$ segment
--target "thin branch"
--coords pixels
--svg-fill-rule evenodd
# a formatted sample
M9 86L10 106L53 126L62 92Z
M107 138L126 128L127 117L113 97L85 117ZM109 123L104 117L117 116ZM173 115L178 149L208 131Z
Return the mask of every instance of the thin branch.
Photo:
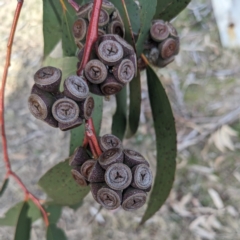
M28 191L26 187L18 176L12 171L8 153L7 140L5 132L4 110L4 96L6 83L7 79L8 71L10 64L12 48L14 37L15 34L18 21L21 11L24 0L18 0L17 6L15 12L11 29L7 46L6 62L5 63L4 69L1 86L0 93L0 122L1 132L2 144L4 160L6 171L7 169L6 177L12 176L19 185L23 190L25 194L25 200L29 199L30 198L40 210L43 216L44 221L47 227L49 223L46 211L44 209L41 205L38 198L36 197Z

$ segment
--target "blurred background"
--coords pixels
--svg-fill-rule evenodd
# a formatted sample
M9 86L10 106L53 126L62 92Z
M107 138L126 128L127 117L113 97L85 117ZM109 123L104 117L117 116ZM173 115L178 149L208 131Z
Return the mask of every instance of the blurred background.
M177 29L181 39L181 50L174 62L164 69L156 69L169 96L175 116L178 135L178 146L177 169L174 185L170 195L164 206L143 226L139 230L137 227L146 206L134 213L130 213L120 210L112 211L102 210L91 224L89 223L97 211L99 206L89 193L82 206L76 211L64 206L58 226L64 230L70 240L89 239L123 239L200 240L240 240L240 140L240 124L239 120L240 112L240 69L239 65L240 53L239 47L232 48L231 39L235 39L234 30L240 23L228 14L226 20L229 24L228 30L221 30L221 16L225 13L218 12L216 5L222 1L198 0L192 0L188 7L172 22ZM28 110L27 101L33 81L33 74L41 67L43 46L42 25L42 4L40 0L25 1L20 18L13 47L11 65L9 72L6 90L6 106L5 115L9 152L13 170L18 174L30 190L42 199L47 197L37 185L39 178L50 168L68 156L69 133L54 129L31 116ZM142 110L140 127L135 137L129 140L125 140L124 144L140 152L150 161L152 169L154 170L156 153L153 127L144 72L142 72ZM14 11L17 3L15 0L0 0L0 76L2 76L6 53L6 46ZM8 188L0 201L0 217L12 206L23 199L23 193L12 179ZM115 101L112 96L109 101L104 102L104 117L102 123L102 134L109 133L110 117L115 111ZM34 223L30 238L38 240L45 239L43 222L39 220ZM0 226L0 240L13 239L14 228ZM5 172L3 161L0 161L0 180L3 180ZM222 46L223 37L230 36L224 48ZM222 9L226 8L221 4Z

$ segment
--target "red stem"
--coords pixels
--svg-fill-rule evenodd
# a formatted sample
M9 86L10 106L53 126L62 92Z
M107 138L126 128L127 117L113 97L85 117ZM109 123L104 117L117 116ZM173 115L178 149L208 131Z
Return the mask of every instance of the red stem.
M6 62L5 63L4 69L1 86L0 93L0 122L1 132L2 144L3 154L5 166L7 173L6 172L6 177L12 176L19 185L23 190L25 194L25 199L26 201L30 198L40 210L43 216L44 221L47 227L49 225L48 216L46 212L39 202L39 199L29 192L26 187L18 176L13 172L12 171L8 153L7 140L5 132L4 110L4 96L6 83L7 79L8 71L10 64L11 55L13 42L20 13L21 13L22 6L24 1L22 0L18 0L17 6L15 12L11 29L7 46Z
M89 60L93 44L94 44L98 37L98 23L102 2L102 0L94 0L94 3L92 12L89 26L86 39L86 45L85 43L83 58L79 67L77 71L77 75L80 76L82 72L82 71ZM91 117L88 121L87 119L85 124L86 130L86 134L84 138L83 146L86 146L88 141L92 153L94 158L98 158L102 153L98 143L94 126L92 119Z
M77 71L77 75L80 76L82 71L87 63L89 59L91 52L93 44L94 44L98 37L98 21L100 13L102 2L102 0L94 0L94 3L90 21L86 39L86 45L85 43L83 58L80 65L78 70Z

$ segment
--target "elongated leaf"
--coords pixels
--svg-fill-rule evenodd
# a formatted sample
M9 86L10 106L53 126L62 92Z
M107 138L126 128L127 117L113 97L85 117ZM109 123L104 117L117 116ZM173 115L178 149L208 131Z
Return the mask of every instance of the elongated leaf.
M52 204L48 204L50 205L44 206L47 213L48 213L48 217L49 223L57 223L61 215L62 211L62 206Z
M24 202L21 207L19 215L17 220L17 224L16 227L14 240L29 240L30 238L31 222L31 218L28 217L28 211L29 207L28 202Z
M156 11L154 17L154 19L162 19L166 21L170 21L171 19L175 17L189 4L191 0L158 0L157 2L157 6Z
M121 140L123 139L125 133L127 122L126 116L127 114L127 91L126 86L117 94L116 95L116 102L117 106L115 114L113 115L112 128L112 134L116 136Z
M24 202L20 202L18 203L7 211L4 218L0 218L0 226L15 226L17 223L18 217L20 213L23 203ZM42 216L39 210L36 206L32 201L29 201L28 204L29 207L28 212L28 216L31 220L33 222Z
M4 179L4 181L1 187L0 188L0 198L6 189L9 181L9 178L5 178L7 179Z
M46 57L53 49L60 40L62 35L62 27L61 29L62 23L62 8L59 0L43 0L43 26L44 46L44 56Z
M129 24L126 13L122 4L121 0L111 0L111 1L115 6L118 10L123 20L123 21L125 28L125 38L133 47L134 45L131 35L130 28L132 28L132 30L136 35L139 31L140 27L140 10L138 6L135 2L134 0L125 0L125 3L127 7L128 15L130 19L131 26L129 26Z
M140 75L140 71L138 71L138 73L136 77L130 82L130 103L129 110L128 123L128 127L126 135L127 139L128 138L132 137L137 131L139 124L140 115L141 111L141 86Z
M38 183L48 195L52 200L53 205L54 204L63 205L67 205L67 206L76 204L80 202L88 193L89 191L89 187L82 187L77 184L74 180L71 174L71 167L69 166L68 159L67 159L63 162L61 162L56 165L52 168L43 176L41 178Z
M139 57L143 50L143 46L146 39L149 34L150 26L151 28L151 23L153 16L154 16L157 4L157 0L151 0L151 2L144 0L138 0L140 7L141 10L140 15L141 26L138 38L136 45L137 57L138 55Z
M149 95L153 118L156 137L157 161L156 171L156 175L151 193L149 199L148 206L142 219L141 224L142 224L154 215L158 211L165 201L168 196L172 186L174 180L174 176L176 167L176 133L174 120L170 104L168 98L164 89L158 77L152 68L149 65L147 68L147 78Z
M58 228L57 228L55 224L49 224L48 228L47 229L47 235L46 239L49 240L67 240L66 236L65 235L65 234L62 229Z
M77 19L76 12L70 5L71 4L66 3L67 9L67 10L62 16L62 43L63 55L66 56L75 56L76 50L77 49L73 36L72 32L72 28L73 24L76 20ZM75 0L76 3L81 4L82 1L80 0Z
M76 67L78 60L76 57L67 57L57 58L47 57L44 62L44 66L52 66L58 68L60 68L62 71L62 79L61 83L60 90L63 90L63 84L65 79L71 75L76 75L76 73L77 67Z

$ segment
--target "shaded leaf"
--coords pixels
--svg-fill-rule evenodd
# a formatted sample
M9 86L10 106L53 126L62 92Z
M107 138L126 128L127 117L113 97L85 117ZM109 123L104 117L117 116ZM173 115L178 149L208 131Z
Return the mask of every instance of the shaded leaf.
M140 18L141 26L137 41L136 46L136 48L137 56L141 56L140 55L143 51L143 47L144 43L147 38L148 37L152 19L155 13L157 4L157 0L151 0L151 2L144 0L138 0L140 7L141 11L140 14Z
M162 19L166 21L170 21L170 20L178 15L183 9L187 7L191 0L157 0L157 4L156 11L154 17L154 19Z
M67 57L57 58L47 57L44 62L44 66L52 66L58 68L60 68L62 71L62 79L61 83L60 90L63 90L63 83L65 79L71 75L76 75L76 73L77 67L76 67L78 60L76 57Z
M57 223L59 219L61 216L62 210L62 206L56 205L49 203L49 205L45 206L44 207L46 211L48 214L48 219L50 224L53 223Z
M68 158L64 161L59 163L52 168L44 174L41 178L38 183L52 200L52 203L60 205L67 205L67 206L76 204L80 202L88 193L89 191L89 187L82 187L77 184L74 180L71 174L71 168L69 165Z
M140 10L138 6L135 2L134 0L125 0L125 5L126 3L128 15L130 19L131 26L129 26L129 24L127 16L121 1L119 0L111 0L111 1L115 6L118 10L122 18L125 28L125 38L127 42L134 46L134 44L131 35L131 30L130 30L132 27L132 31L137 34L139 32L140 26Z
M116 94L116 104L117 106L115 114L113 115L112 128L112 134L116 136L121 140L123 139L125 133L127 121L126 117L127 111L127 92L126 85L120 92Z
M29 207L28 202L24 202L21 207L20 210L17 220L17 223L15 233L14 240L26 240L30 239L31 222L31 218L28 217L28 211Z
M48 228L47 229L47 235L46 239L49 240L67 240L66 236L62 229L58 228L57 228L55 224L49 224Z
M5 178L3 183L0 189L0 198L6 189L9 182L9 178Z
M177 149L176 148L176 135L175 124L170 104L168 98L164 89L158 77L154 71L151 66L147 66L147 79L149 95L153 118L155 131L156 135L157 163L156 170L156 174L153 187L149 199L148 206L142 219L140 224L142 224L154 215L160 208L163 204L167 198L169 194L173 184L175 171L176 167L176 161L175 161Z
M128 127L126 135L127 139L128 138L132 137L137 131L139 124L140 115L141 111L141 86L140 75L140 71L138 71L137 76L131 81L129 85L130 89L130 101L129 110L128 123Z
M63 55L66 56L75 56L76 51L77 49L72 32L72 28L73 24L76 20L77 19L76 12L70 5L70 4L67 3L66 6L67 6L67 10L65 14L62 15L62 43ZM76 3L81 4L82 0L75 0Z
M23 203L24 202L20 202L18 203L7 211L4 218L0 218L0 226L15 226L17 223L18 217L20 213ZM41 214L39 210L36 206L32 201L29 201L28 204L29 207L28 212L28 216L31 220L33 222L41 217Z
M62 8L59 0L43 0L43 27L44 47L44 55L45 57L50 54L50 53L56 45L60 40L62 35Z

